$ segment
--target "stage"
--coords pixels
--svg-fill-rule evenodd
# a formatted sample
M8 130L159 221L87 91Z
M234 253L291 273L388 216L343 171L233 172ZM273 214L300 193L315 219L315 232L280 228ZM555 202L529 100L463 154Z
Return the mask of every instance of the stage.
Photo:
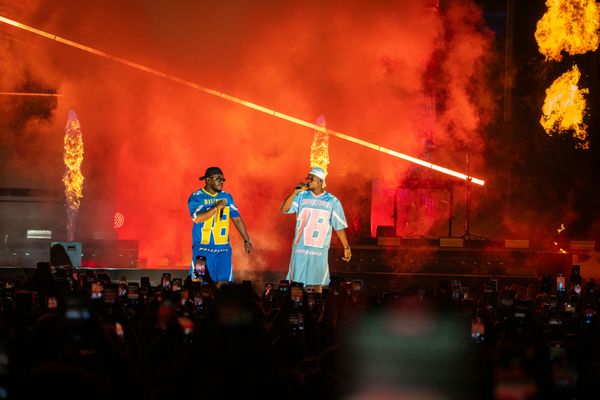
M330 271L333 279L352 280L359 279L384 291L402 290L411 287L422 289L435 289L441 281L459 280L463 286L468 286L473 293L483 290L484 282L494 275L498 278L500 284L505 286L513 283L537 285L543 276L555 277L558 273L569 277L573 262L598 259L596 250L589 248L581 252L562 253L545 249L524 248L525 241L509 241L465 240L461 238L423 239L405 239L394 237L386 237L369 244L354 245L352 249L352 260L348 263L342 261L342 248L332 247L330 251ZM115 282L124 277L129 281L138 281L143 277L149 277L152 285L158 285L163 273L170 273L173 278L185 278L188 270L186 265L153 268L136 266L134 258L113 265L102 263L93 268L89 268L92 253L86 253L84 245L83 258L75 256L73 265L84 270L93 269L98 273L105 273ZM261 292L266 282L278 283L287 276L287 260L282 260L277 267L256 269L234 268L235 281L239 283L250 280L255 291ZM3 265L0 269L0 278L26 279L32 275L36 265L30 262L22 265ZM45 255L38 244L38 253L31 250L30 255L35 255L37 261L50 261L50 249L46 246ZM123 260L123 254L115 250L114 254L102 253L102 258L110 260ZM582 261L582 275L586 278L593 277L595 272ZM116 246L113 248L122 250L128 246ZM26 250L21 249L24 255Z

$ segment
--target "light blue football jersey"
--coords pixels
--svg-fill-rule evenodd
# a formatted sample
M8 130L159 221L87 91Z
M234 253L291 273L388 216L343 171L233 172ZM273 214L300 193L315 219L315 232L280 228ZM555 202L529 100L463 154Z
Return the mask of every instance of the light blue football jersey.
M311 191L303 191L296 194L290 208L287 213L296 213L296 228L287 280L301 282L307 285L328 285L330 280L329 274L328 255L332 233L332 229L339 230L347 228L347 222L340 200L327 191L317 196Z

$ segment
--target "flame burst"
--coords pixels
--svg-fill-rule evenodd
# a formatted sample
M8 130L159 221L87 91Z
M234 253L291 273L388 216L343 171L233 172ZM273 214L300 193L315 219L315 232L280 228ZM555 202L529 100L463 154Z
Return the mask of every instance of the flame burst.
M547 59L558 61L562 59L561 51L565 51L571 55L580 54L596 50L599 44L600 10L595 0L546 0L548 10L538 22L535 35L540 51Z
M329 135L327 131L323 132L315 129L314 134L313 141L311 145L310 162L310 167L318 167L322 169L327 173L328 172L329 156L328 146L329 142ZM322 115L317 119L316 124L324 128L326 127L325 117Z
M63 178L63 182L65 186L65 195L67 203L67 237L70 242L74 239L75 227L75 221L80 204L80 200L83 196L83 184L84 178L81 172L81 167L84 152L81 126L76 114L73 110L70 109L65 129L64 146L64 161L66 168Z
M566 230L564 223L561 223L559 228L556 229L557 233L557 240L553 242L554 246L559 246L559 241L561 241L561 233ZM558 252L562 254L566 254L568 252L561 247L559 247Z
M542 110L543 115L540 120L541 124L550 137L554 133L559 133L571 130L573 131L573 137L576 141L576 148L588 149L590 144L587 133L587 125L582 121L586 112L586 102L583 95L589 92L587 88L579 89L578 84L581 75L576 65L571 70L566 72L556 79L546 91L546 96Z

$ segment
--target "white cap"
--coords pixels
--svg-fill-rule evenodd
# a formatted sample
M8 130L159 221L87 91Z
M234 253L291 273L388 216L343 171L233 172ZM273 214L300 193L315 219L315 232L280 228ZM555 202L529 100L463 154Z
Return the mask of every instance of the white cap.
M325 179L327 175L327 174L322 168L314 167L309 171L309 174L311 174L318 177L319 178L325 183Z

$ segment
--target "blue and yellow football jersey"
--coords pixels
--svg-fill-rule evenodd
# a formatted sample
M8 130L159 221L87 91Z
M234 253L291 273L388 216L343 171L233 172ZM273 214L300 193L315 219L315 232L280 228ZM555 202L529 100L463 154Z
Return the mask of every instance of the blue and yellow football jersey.
M194 247L201 247L214 250L230 248L229 240L230 218L236 218L240 216L238 209L234 202L233 197L228 193L224 191L215 194L211 194L204 189L200 189L190 195L188 202L189 212L192 219L195 219L198 214L212 208L217 201L224 199L227 205L220 211L205 221L198 224L193 224L192 236Z

